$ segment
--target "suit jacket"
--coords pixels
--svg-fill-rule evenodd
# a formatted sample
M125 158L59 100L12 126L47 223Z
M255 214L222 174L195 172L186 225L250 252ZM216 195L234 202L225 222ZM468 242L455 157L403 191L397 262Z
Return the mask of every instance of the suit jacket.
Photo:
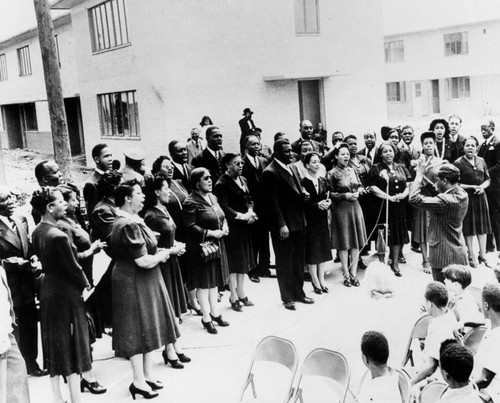
M244 117L243 118L239 120L239 124L241 132L240 143L244 140L244 139L252 130L256 128L256 127L252 119L248 119Z
M86 204L87 214L90 218L93 211L98 202L101 200L102 196L98 194L97 189L97 185L100 178L101 174L95 170L94 170L90 176L88 177L83 189L83 194Z
M381 163L381 159L378 155L378 148L379 148L376 144L375 146L371 151L371 155L370 153L371 158L368 158L367 155L367 148L365 147L358 151L358 155L360 155L366 157L371 163L371 165L374 165L379 163L380 161Z
M212 177L212 182L214 185L223 173L223 171L219 161L218 161L206 147L202 152L198 154L193 158L192 163L193 167L202 167L208 169ZM220 160L225 153L220 150Z
M269 210L269 223L272 231L279 231L280 228L286 225L290 232L303 230L306 225L303 194L299 176L295 168L290 166L292 175L274 160L273 160L262 174L261 180L267 203Z
M487 191L500 191L500 140L497 136L493 135L494 137L487 145L484 143L481 145L478 152L478 156L483 158L486 163L490 177L491 183Z
M432 268L440 269L452 264L467 265L467 253L462 231L462 223L468 208L468 196L465 190L458 186L445 193L441 193L434 197L423 196L420 189L414 190L410 196L410 203L414 206L429 212L430 216L428 231L429 257L429 262Z
M200 152L204 149L206 148L206 141L199 139L199 144L200 142L199 148L196 147L196 145L194 141L190 139L189 141L188 139L186 146L188 154L188 164L192 164L192 159Z
M173 163L174 166L173 179L177 179L181 181L184 187L189 191L191 190L190 177L192 169L193 171L193 166L189 164L185 164L188 175L188 177L186 177L183 171L179 170L177 166Z
M243 160L244 164L242 172L242 176L244 176L247 182L251 197L256 205L256 207L260 207L260 206L264 200L264 193L262 188L261 179L262 174L268 163L266 159L262 157L258 156L258 167L255 167L250 161L246 154Z
M26 218L18 218L13 216L10 218L14 221L17 231L14 231L10 228L2 221L0 221L0 257L3 266L6 272L8 283L11 290L13 302L15 307L21 306L33 302L35 294L35 284L34 277L31 266L29 262L21 264L8 262L4 260L10 257L18 257L27 260L33 255L32 249L28 237L28 226Z

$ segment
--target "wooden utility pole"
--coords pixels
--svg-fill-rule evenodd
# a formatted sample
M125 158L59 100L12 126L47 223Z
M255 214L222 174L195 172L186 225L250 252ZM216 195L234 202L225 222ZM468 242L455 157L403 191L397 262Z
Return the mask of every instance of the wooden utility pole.
M34 0L35 11L37 20L39 40L41 51L46 89L50 116L55 160L56 160L66 181L72 182L72 165L69 138L59 67L56 54L56 47L53 32L53 24L48 3L48 0Z
M4 160L4 156L3 147L1 139L0 140L0 185L7 185L6 177ZM0 115L0 119L2 118ZM1 110L0 112L1 114Z

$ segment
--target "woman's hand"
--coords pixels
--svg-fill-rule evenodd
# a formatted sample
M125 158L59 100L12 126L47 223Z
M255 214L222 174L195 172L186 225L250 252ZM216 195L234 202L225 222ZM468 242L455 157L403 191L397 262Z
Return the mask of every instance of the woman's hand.
M484 192L484 188L483 190L482 186L475 186L474 193L474 194L479 195L483 194Z
M327 210L330 206L331 203L329 199L325 199L327 200L322 200L317 203L318 208L321 210Z
M357 200L358 196L358 195L357 191L356 193L347 192L345 198L349 201L353 201Z
M384 170L380 171L379 176L386 181L390 180L389 179L389 175L387 170L386 169L382 169Z
M95 254L99 252L107 246L106 242L102 242L99 240L95 240L91 245L89 249L91 254Z
M176 241L174 241L174 247L177 248L177 256L181 256L185 253L186 249L186 247L185 243L180 242Z
M156 255L158 257L159 261L163 263L167 261L170 255L170 251L167 249L159 249Z

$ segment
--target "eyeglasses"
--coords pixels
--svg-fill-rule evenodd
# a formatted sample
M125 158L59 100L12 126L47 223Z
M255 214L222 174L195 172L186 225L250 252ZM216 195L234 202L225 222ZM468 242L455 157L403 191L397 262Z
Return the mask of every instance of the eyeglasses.
M303 126L303 129L313 129L313 126Z
M202 177L203 180L207 180L213 178L209 175L207 176Z
M236 161L232 163L233 165L242 166L244 165L243 161Z

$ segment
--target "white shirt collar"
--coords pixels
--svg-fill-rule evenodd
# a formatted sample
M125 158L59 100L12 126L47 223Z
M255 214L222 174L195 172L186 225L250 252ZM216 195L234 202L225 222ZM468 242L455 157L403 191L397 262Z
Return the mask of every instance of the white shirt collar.
M276 157L275 160L277 163L291 174L291 171L289 166L284 164L284 163L279 160Z
M101 175L102 175L106 172L96 167L95 170L95 171Z
M184 173L184 165L182 164L177 163L172 160L173 165L177 167L180 172Z
M6 224L8 228L12 229L12 224L8 217L4 216L5 215L0 215L0 220L5 224Z
M215 157L213 158L217 158L217 153L220 151L215 151L208 147L206 149Z

